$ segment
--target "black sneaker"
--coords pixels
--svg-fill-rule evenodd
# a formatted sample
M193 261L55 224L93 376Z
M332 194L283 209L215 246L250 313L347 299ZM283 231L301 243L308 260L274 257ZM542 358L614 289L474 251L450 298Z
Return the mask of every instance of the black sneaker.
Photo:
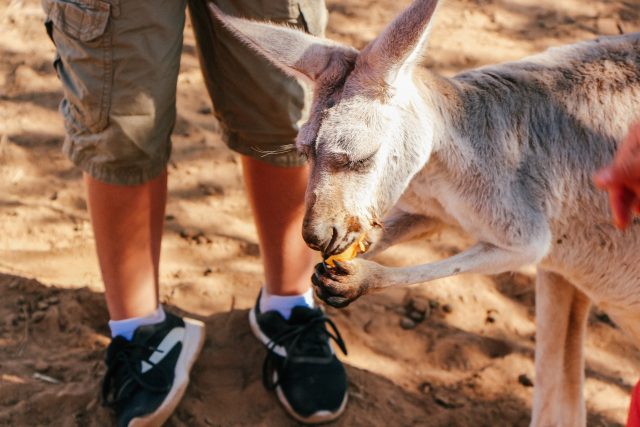
M196 320L178 317L167 312L165 321L159 324L138 327L131 342L120 336L115 337L107 349L106 361L107 371L103 381L102 390L103 403L113 408L116 414L118 427L149 426L160 426L170 417L184 394L189 381L189 372L199 353L204 342L204 324Z
M260 297L249 315L251 328L258 339L267 346L268 352L263 365L263 382L266 388L275 391L280 401L288 413L299 422L310 424L322 423L334 420L342 414L347 402L347 382L345 369L336 356L329 342L332 338L344 353L347 353L345 345L335 325L319 308L295 307L288 322L276 311L260 312L259 303ZM331 328L332 333L327 329L327 325Z

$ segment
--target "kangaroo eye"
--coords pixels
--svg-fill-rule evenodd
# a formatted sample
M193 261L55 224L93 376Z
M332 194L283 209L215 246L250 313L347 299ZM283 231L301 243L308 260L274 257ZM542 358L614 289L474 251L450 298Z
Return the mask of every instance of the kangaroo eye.
M372 155L366 158L358 160L353 161L349 161L347 167L351 170L358 172L362 172L366 170L373 162L374 157L375 153Z
M333 99L329 99L326 104L327 109L328 108L333 108L331 107L335 106L335 101Z
M341 153L331 155L332 162L331 163L334 169L339 171L343 171L350 170L357 172L364 172L373 162L374 156L375 158L375 153L365 158L357 160L352 160L347 154Z

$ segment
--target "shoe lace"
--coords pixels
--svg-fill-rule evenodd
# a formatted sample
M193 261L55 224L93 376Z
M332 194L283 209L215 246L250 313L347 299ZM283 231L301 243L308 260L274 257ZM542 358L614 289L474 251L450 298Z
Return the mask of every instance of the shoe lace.
M105 406L114 406L131 396L134 388L129 388L129 392L122 394L118 391L123 389L127 382L133 380L140 387L150 392L157 393L161 393L169 391L171 387L171 379L164 369L148 359L144 359L140 357L143 351L152 354L156 351L163 351L155 347L137 343L127 342L116 352L112 360L108 361L107 371L102 384L102 401ZM150 383L144 379L140 372L139 367L143 361L148 364L159 373L162 379L159 385Z
M344 354L347 355L346 346L337 327L332 320L324 316L318 316L313 318L305 324L293 326L274 336L267 344L268 351L263 364L263 385L269 390L273 390L283 381L282 372L286 372L286 368L292 359L300 361L311 360L320 360L329 361L333 357L333 353L323 357L311 356L303 356L305 355L322 353L328 344L326 340L333 340ZM286 354L277 381L273 381L273 375L279 356L274 350L279 346L285 346ZM330 331L326 326L330 327Z

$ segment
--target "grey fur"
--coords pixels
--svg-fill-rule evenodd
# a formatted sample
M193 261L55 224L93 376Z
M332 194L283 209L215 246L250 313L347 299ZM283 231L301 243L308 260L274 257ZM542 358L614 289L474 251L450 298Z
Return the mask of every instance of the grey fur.
M330 269L319 265L313 279L317 294L331 305L344 306L365 293L392 286L406 285L469 272L491 274L517 269L532 262L538 265L537 305L536 383L532 421L534 426L585 426L586 413L582 391L584 376L582 346L590 300L598 303L640 341L640 226L636 223L624 233L612 227L606 195L595 189L590 178L596 169L608 163L633 121L640 119L640 33L603 38L558 48L515 62L468 71L449 79L431 73L420 62L436 0L417 0L359 55L347 47L300 35L294 55L282 53L286 63L279 62L278 28L261 33L259 24L217 16L240 38L287 71L300 73L316 83L311 117L298 136L298 149L310 156L312 172L307 194L307 211L303 234L309 245L328 254L341 252L363 233L375 244L367 259L398 241L436 228L434 219L459 226L479 242L454 257L418 266L398 268L385 267L362 257ZM286 29L288 44L297 37Z

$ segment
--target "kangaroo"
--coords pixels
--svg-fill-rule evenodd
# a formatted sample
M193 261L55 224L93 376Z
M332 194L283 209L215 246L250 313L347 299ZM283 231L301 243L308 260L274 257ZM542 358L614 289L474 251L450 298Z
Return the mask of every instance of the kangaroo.
M464 273L496 274L536 263L536 377L531 426L585 426L586 410L582 391L584 380L583 344L588 313L592 300L603 308L640 342L640 223L623 233L611 226L606 194L595 190L590 178L596 169L609 162L632 122L640 118L640 33L609 37L557 48L517 61L468 71L447 79L427 69L422 61L438 0L416 0L361 51L288 28L228 17L211 5L211 12L230 32L289 74L311 81L315 91L309 119L301 128L295 145L310 161L311 173L307 191L303 236L308 245L327 256L342 252L364 233L373 249L363 257L337 263L333 269L319 263L312 279L317 295L332 306L345 306L364 294L389 287L413 284ZM432 231L442 222L456 225L478 241L473 246L450 258L417 266L390 268L369 259L394 243Z

